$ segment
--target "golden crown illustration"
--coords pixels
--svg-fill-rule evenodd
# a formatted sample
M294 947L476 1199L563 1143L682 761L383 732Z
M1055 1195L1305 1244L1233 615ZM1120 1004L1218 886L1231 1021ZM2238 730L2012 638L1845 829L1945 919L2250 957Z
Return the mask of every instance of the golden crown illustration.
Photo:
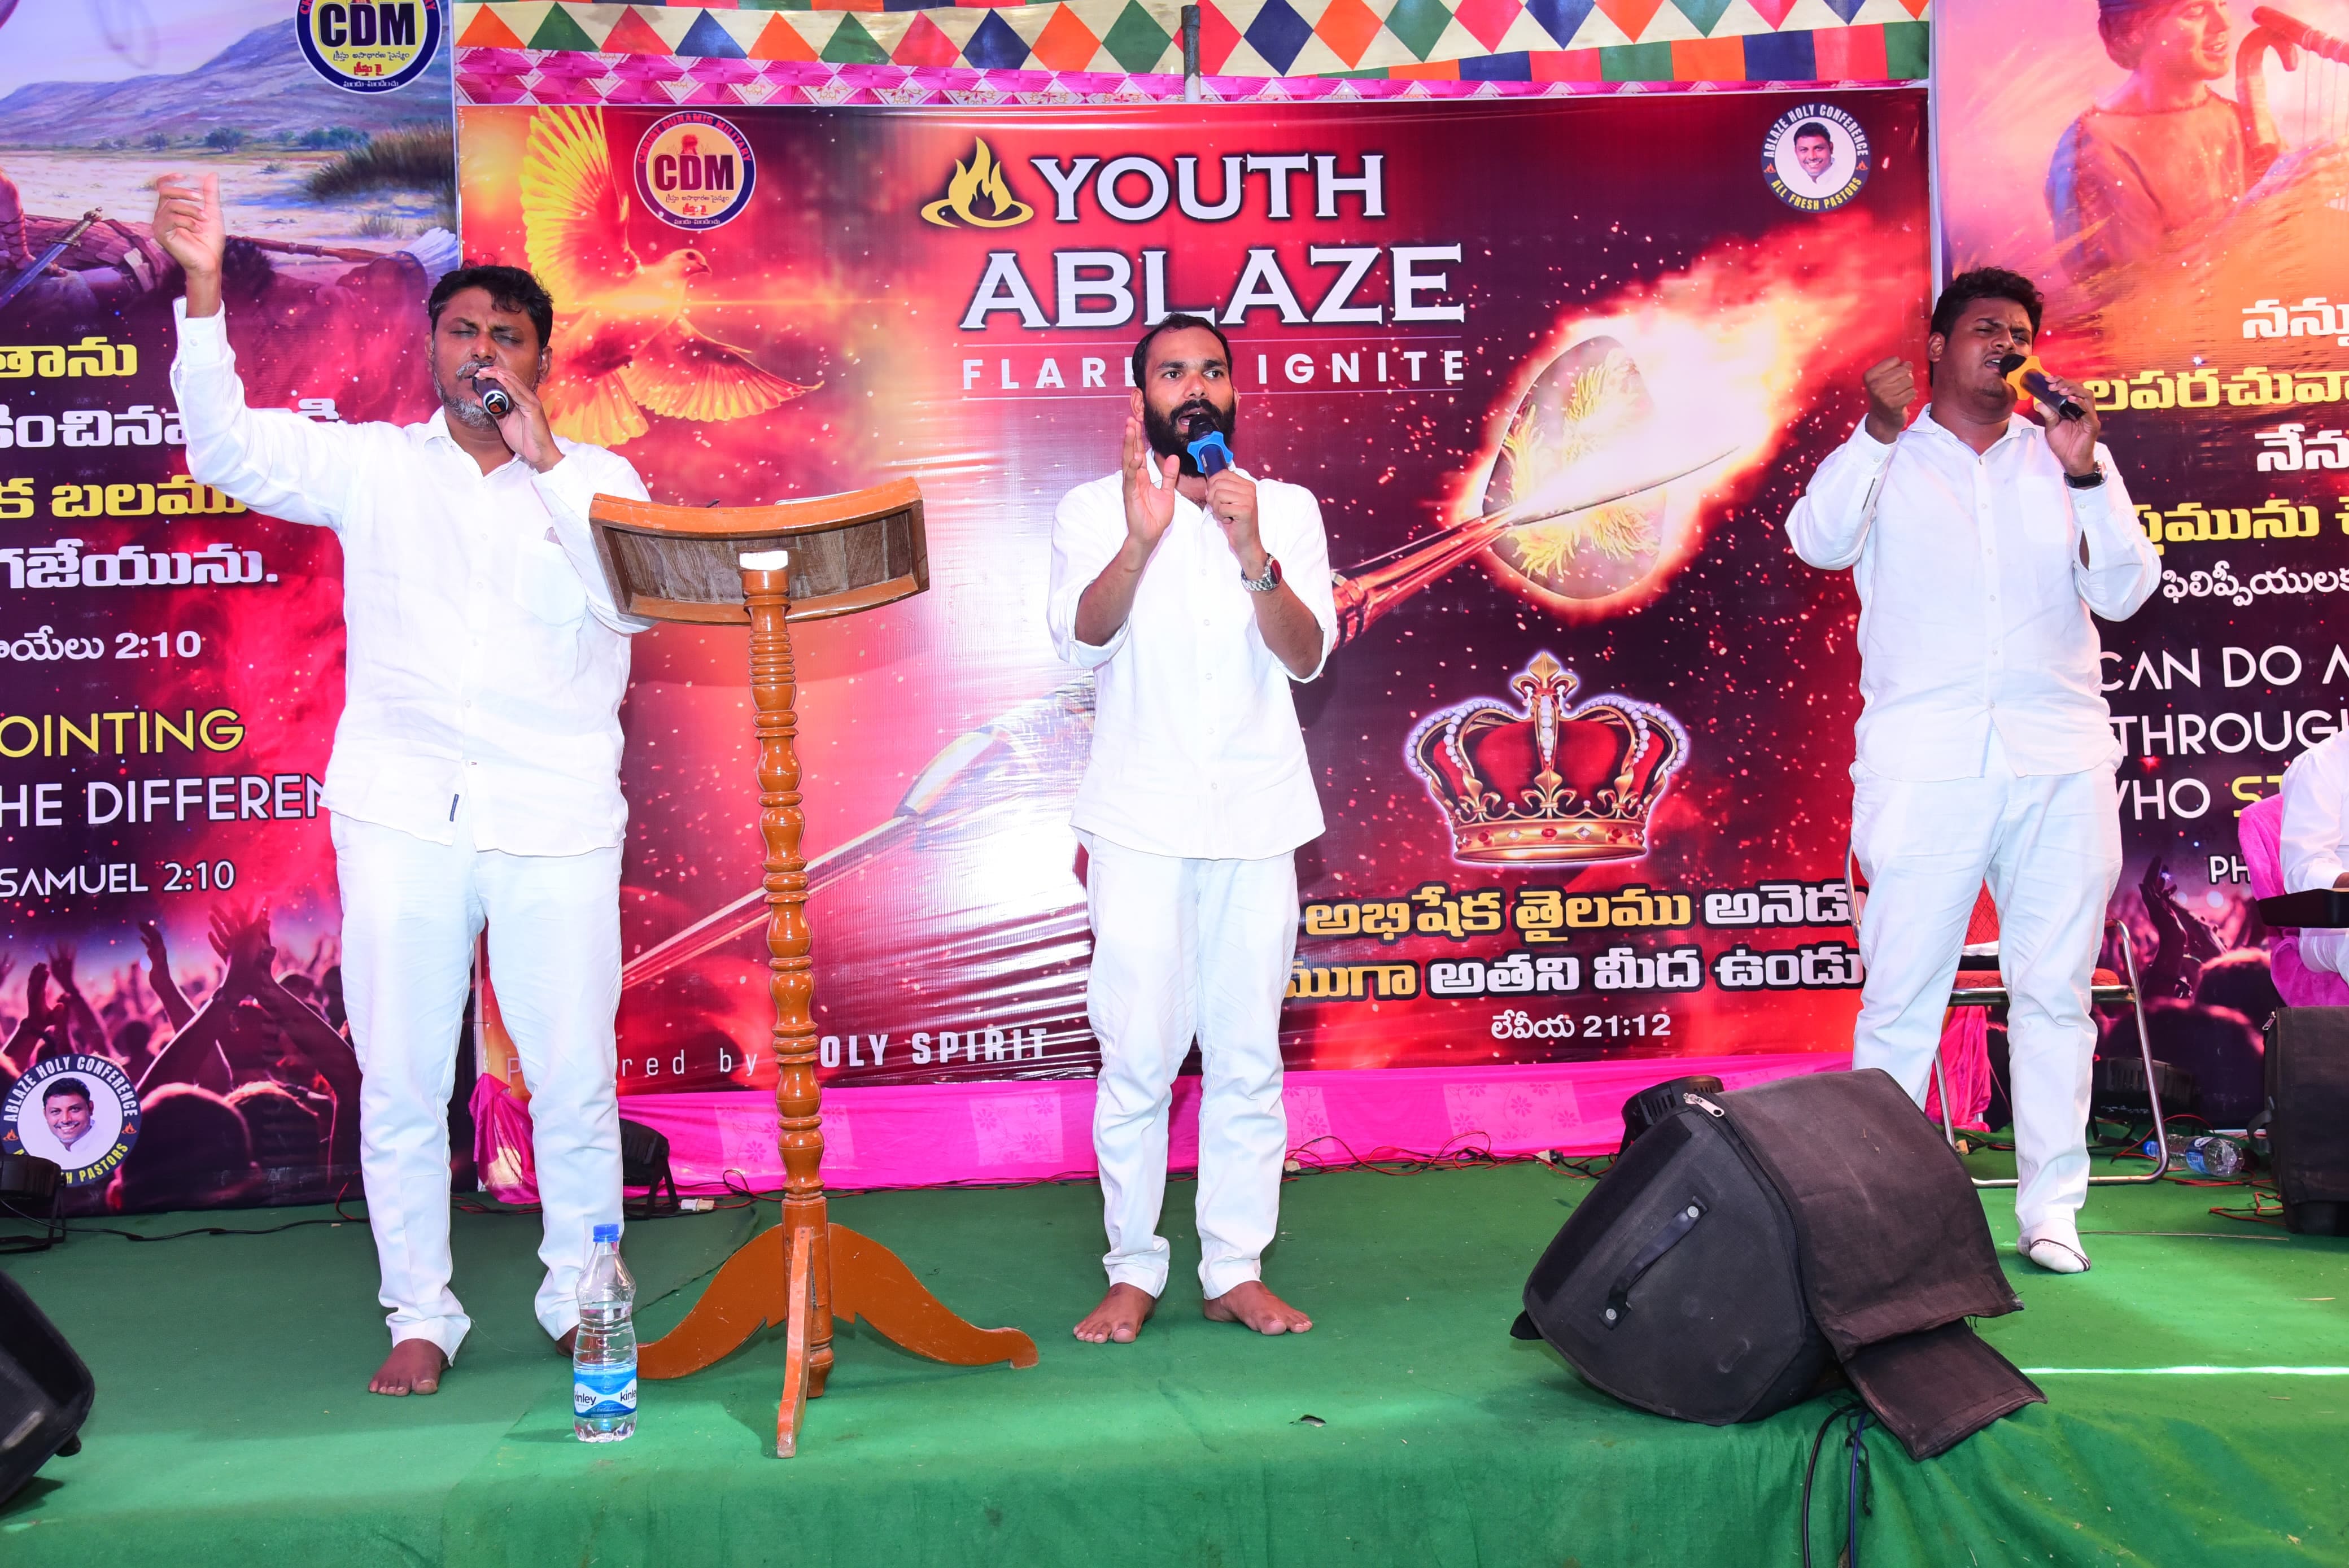
M1609 693L1567 707L1578 679L1544 650L1509 685L1523 705L1516 710L1483 698L1433 714L1414 730L1408 743L1409 758L1451 820L1456 861L1471 862L1578 862L1640 858L1647 851L1650 813L1689 752L1686 734L1676 719L1661 707Z

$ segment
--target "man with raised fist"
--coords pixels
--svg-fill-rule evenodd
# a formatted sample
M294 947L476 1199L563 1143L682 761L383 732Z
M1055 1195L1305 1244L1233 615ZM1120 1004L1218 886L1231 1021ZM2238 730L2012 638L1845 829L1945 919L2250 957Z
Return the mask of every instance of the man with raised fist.
M1870 888L1859 937L1866 975L1855 1038L1854 1067L1884 1068L1922 1102L1972 908L1986 880L2001 916L2001 973L2013 999L2009 1023L2018 1173L2019 1251L2039 1266L2067 1274L2088 1268L2075 1226L2089 1172L2085 1137L2095 1034L2089 996L2106 909L2122 864L2114 772L2121 754L2101 691L2100 638L2091 617L2127 618L2155 591L2160 566L2104 448L2092 400L2069 383L2047 377L2033 420L2021 418L2002 363L2031 352L2043 308L2035 286L2015 273L1984 267L1953 278L1933 308L1927 345L1931 402L1908 425L1917 390L1909 364L1889 358L1865 372L1868 414L1849 440L1822 464L1786 523L1796 553L1813 567L1851 570L1859 597L1860 689L1851 845Z
M594 494L647 495L625 459L554 436L535 390L548 367L553 302L530 273L510 267L466 267L442 276L429 298L427 348L441 408L422 424L340 426L246 404L221 301L224 232L215 175L161 179L153 232L187 274L172 378L187 433L191 476L272 517L333 529L343 546L347 696L325 781L341 895L344 990L361 1078L361 1163L393 1349L369 1384L377 1394L433 1393L471 1326L450 1287L448 1104L476 937L485 926L500 1004L531 1088L546 1273L534 1308L545 1332L566 1349L593 1226L622 1218L614 1026L619 988L618 881L626 809L617 777L630 635L650 624L620 614L606 591L585 520Z

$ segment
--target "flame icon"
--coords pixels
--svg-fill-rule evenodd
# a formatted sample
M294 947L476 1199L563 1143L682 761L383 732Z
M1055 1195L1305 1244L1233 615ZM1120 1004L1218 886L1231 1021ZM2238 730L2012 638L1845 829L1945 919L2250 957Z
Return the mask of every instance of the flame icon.
M968 163L958 161L944 197L921 208L921 216L926 222L942 227L968 226L991 229L1010 227L1027 222L1034 213L1033 208L1013 197L1001 168L983 139L976 139L972 157ZM984 216L973 205L983 197L989 211Z

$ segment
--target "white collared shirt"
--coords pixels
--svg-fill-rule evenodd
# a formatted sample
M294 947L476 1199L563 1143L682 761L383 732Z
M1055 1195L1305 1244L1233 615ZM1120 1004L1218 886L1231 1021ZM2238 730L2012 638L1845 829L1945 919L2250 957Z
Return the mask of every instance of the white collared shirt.
M2012 771L2023 776L2075 773L2116 761L2121 754L2101 689L2101 643L2090 613L2116 621L2132 614L2159 583L2159 563L2107 451L2096 449L2107 478L2101 488L2072 490L2041 427L2021 417L1982 455L1934 420L1930 405L1891 446L1874 439L1864 425L1821 465L1785 523L1796 554L1815 568L1850 568L1861 603L1857 634L1864 707L1857 727L1858 762L1881 777L1916 781L1982 777L1993 727Z
M2283 809L2279 845L2283 892L2290 893L2333 887L2344 870L2349 870L2349 730L2337 733L2296 758L2282 776Z
M1199 506L1177 495L1174 518L1145 564L1125 624L1101 647L1081 643L1074 633L1079 600L1127 540L1122 475L1115 473L1070 490L1056 511L1046 618L1060 656L1095 672L1098 698L1091 755L1071 817L1073 827L1141 851L1194 859L1263 859L1288 851L1321 834L1324 823L1290 693L1290 674L1266 644L1255 622L1255 602L1220 527ZM1321 629L1321 655L1307 681L1318 675L1338 636L1328 550L1317 500L1302 487L1258 480L1259 540Z
M564 459L543 475L516 458L488 475L449 435L444 412L417 425L320 423L285 409L248 409L222 313L189 320L181 300L173 374L191 476L268 516L332 529L342 542L347 694L326 778L324 803L333 812L449 844L458 799L468 797L476 847L520 854L568 856L622 842L626 812L617 777L623 739L617 712L629 674L628 634L650 625L615 610L585 520L595 492L643 500L647 492L628 461L600 448L557 439Z

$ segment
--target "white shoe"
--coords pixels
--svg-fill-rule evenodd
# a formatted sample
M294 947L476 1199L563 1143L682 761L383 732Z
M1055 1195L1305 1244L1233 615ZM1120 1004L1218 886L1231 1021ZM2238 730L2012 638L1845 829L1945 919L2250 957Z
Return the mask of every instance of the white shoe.
M2018 1252L2036 1266L2047 1272L2062 1274L2077 1274L2088 1272L2091 1267L2090 1260L2075 1239L2068 1241L2054 1236L2042 1236L2018 1241Z

